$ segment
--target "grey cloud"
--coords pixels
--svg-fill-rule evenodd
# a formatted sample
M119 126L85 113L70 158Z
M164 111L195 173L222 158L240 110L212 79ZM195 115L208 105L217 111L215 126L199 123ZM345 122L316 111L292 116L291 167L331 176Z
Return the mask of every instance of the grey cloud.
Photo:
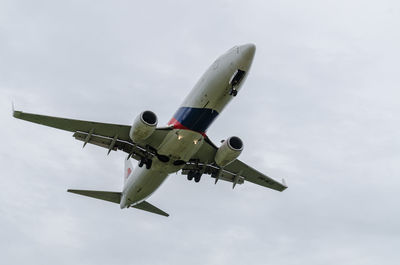
M126 263L145 264L348 264L397 264L399 257L396 247L400 244L398 199L399 175L399 83L398 64L400 60L399 5L396 1L249 1L215 1L192 3L176 1L149 2L107 1L22 1L3 1L0 5L0 111L2 147L0 153L0 228L0 244L3 262L10 264L38 263L43 264L122 264ZM90 145L84 149L67 133L13 119L9 113L12 99L21 110L59 116L128 124L142 110L151 109L158 114L161 122L165 124L202 73L215 58L232 46L253 41L257 46L255 61L244 88L209 130L208 135L216 141L238 134L246 143L242 159L275 178L285 177L290 189L280 194L248 183L232 189L229 183L217 183L206 177L197 186L179 175L172 175L149 200L172 215L167 219L137 211L121 210L113 205L72 195L65 192L67 188L118 190L122 187L123 153L107 155L105 150Z

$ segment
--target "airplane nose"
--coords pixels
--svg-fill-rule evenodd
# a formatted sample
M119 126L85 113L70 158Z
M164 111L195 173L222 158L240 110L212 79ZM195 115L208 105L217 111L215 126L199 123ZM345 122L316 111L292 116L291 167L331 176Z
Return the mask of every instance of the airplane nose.
M248 44L247 44L239 46L238 69L239 67L241 70L248 71L251 65L255 54L256 48L256 47L254 44L250 43Z
M240 52L242 55L244 57L249 60L251 60L254 56L256 50L256 46L254 44L250 43L248 44L247 44L240 46Z

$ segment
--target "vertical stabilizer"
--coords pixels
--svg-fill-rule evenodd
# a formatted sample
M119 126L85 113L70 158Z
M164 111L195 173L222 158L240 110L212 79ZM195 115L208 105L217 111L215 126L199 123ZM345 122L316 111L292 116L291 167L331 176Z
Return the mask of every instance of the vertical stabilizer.
M124 177L124 184L126 183L128 179L131 175L133 171L133 166L131 160L132 159L125 159Z

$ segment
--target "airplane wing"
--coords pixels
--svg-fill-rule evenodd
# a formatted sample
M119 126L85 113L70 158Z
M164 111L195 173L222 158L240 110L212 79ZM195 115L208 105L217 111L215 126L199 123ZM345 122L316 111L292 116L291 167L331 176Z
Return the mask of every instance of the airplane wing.
M172 127L157 128L153 134L145 140L139 143L135 143L130 139L129 134L131 126L70 119L35 114L18 111L13 111L13 116L16 118L67 131L73 132L73 138L84 142L84 146L89 143L106 148L108 152L112 151L121 150L127 153L134 159L139 160L143 157L156 155L156 150ZM192 170L198 170L205 174L209 174L218 181L219 179L232 182L234 188L236 184L241 184L247 181L276 190L281 191L285 190L287 187L285 183L281 183L263 174L237 159L222 169L215 165L214 160L215 154L218 148L207 137L202 146L192 160L188 162L182 170L183 175Z
M232 182L234 188L236 184L242 184L246 181L279 191L284 191L287 187L284 181L279 182L264 174L249 166L245 163L237 159L223 168L218 167L214 162L215 153L217 152L217 146L211 142L207 137L205 141L200 149L190 162L186 164L182 170L182 174L188 174L189 171L196 170L209 175L215 179L215 184L219 179Z
M155 155L155 150L161 143L170 129L169 127L161 128L156 129L154 133L150 137L143 141L138 143L133 143L129 136L129 133L131 126L127 125L112 124L89 121L78 120L56 117L35 114L18 111L13 111L13 116L16 118L63 130L69 131L74 133L73 136L76 139L84 142L84 146L89 143L106 148L110 151L122 150L130 154L132 158L139 160L146 155Z

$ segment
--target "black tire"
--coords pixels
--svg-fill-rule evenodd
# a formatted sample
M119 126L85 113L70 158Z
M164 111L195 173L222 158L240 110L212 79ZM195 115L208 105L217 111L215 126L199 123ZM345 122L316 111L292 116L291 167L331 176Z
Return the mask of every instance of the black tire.
M232 94L234 97L237 96L238 91L237 90L233 90L232 93Z
M141 159L138 166L141 167L143 167L144 163L144 159Z
M150 159L149 158L146 162L146 168L149 169L151 168L152 164L152 160Z
M196 173L195 171L189 171L187 177L187 178L189 181L193 180L194 177L195 179Z
M194 177L195 182L198 183L200 181L202 174L200 173L196 173Z

